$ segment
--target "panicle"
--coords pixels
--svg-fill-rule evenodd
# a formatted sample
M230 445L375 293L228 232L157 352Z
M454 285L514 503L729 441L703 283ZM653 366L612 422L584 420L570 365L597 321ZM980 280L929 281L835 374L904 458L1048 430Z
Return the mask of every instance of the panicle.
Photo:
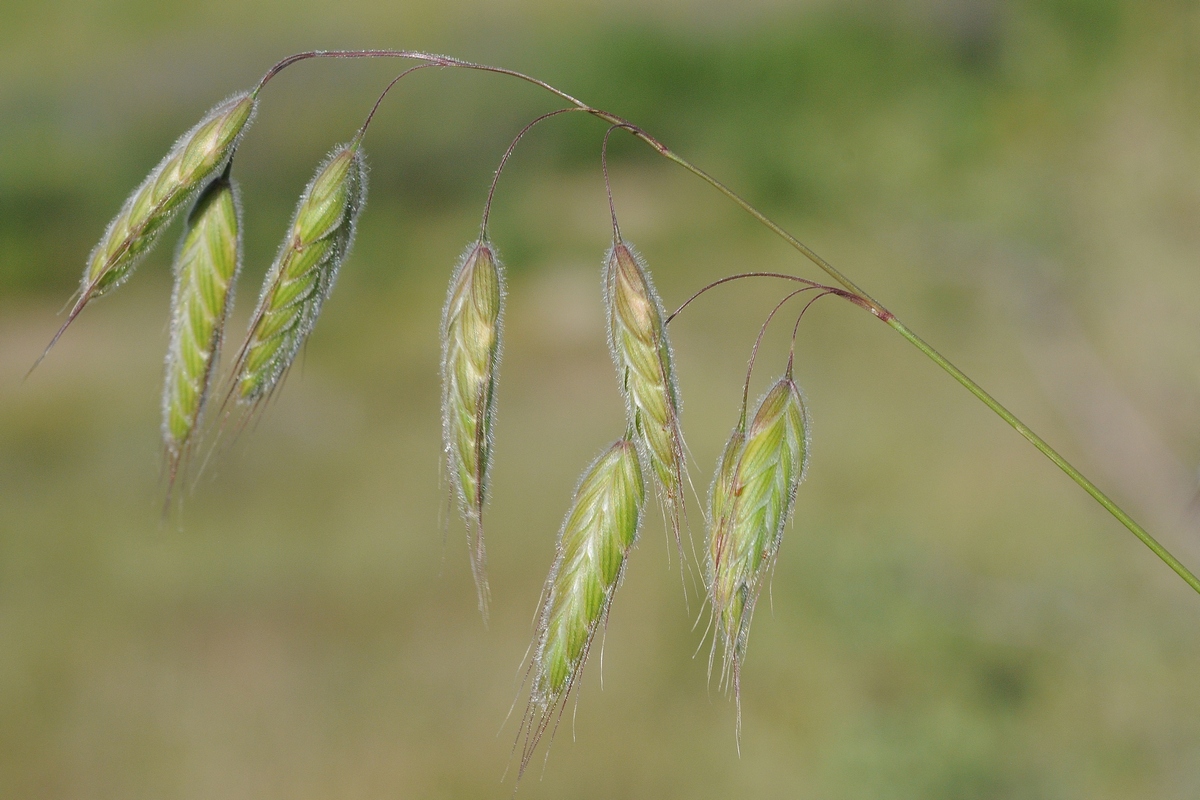
M245 341L236 360L233 391L240 401L251 403L261 400L276 387L315 324L323 303L331 292L339 270L352 245L356 224L366 198L366 167L358 135L348 143L335 148L319 168L301 196L290 228L266 277Z
M129 277L139 260L154 246L167 223L231 156L255 109L256 92L245 92L232 97L210 110L198 124L178 139L172 148L127 200L89 257L82 279L81 293L74 314L88 302L117 286Z
M680 519L683 503L684 447L679 418L680 404L671 349L666 335L665 312L644 263L624 241L618 240L607 255L605 270L605 294L608 313L610 349L617 369L620 387L626 402L628 420L639 450L651 469L659 495L667 512L681 557L683 553L680 532Z
M482 513L487 498L489 465L491 461L496 375L501 346L501 324L504 295L503 269L489 243L481 239L467 250L452 278L441 320L443 444L449 476L467 527L472 570L478 594L480 609L486 620L488 595Z
M163 417L162 430L171 482L194 440L218 361L224 326L233 302L233 289L240 266L240 240L238 191L226 175L221 175L205 188L188 217L187 226L175 259L170 338L167 354L162 403Z
M645 495L640 463L634 442L621 438L586 468L558 538L555 559L546 583L538 619L531 694L522 727L525 735L522 757L523 770L546 727L579 678L595 634L606 617L623 574L626 556L637 538Z
M776 558L784 530L792 511L796 491L806 469L808 445L808 415L799 390L789 374L777 381L764 396L747 430L741 424L732 434L720 459L710 492L710 525L706 558L706 582L716 627L715 649L719 641L722 655L722 682L732 680L736 689L741 660L744 656L754 607L764 582Z

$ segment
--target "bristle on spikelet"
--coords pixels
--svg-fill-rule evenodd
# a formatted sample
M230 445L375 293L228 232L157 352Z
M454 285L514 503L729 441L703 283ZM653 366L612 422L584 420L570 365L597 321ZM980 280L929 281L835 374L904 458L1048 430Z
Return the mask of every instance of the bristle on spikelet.
M243 403L256 403L274 391L315 324L353 242L357 220L366 198L366 167L358 135L352 141L332 150L303 192L288 233L266 278L246 337L235 366L233 394Z
M710 492L709 536L706 557L706 583L716 628L714 651L719 647L722 658L722 684L738 689L740 665L745 654L752 615L763 584L775 561L786 525L792 513L796 491L806 469L808 446L808 416L800 391L789 374L777 381L761 400L747 430L742 423L733 432L719 462Z
M644 264L625 241L616 241L606 257L604 282L608 319L608 338L622 393L625 398L628 418L639 451L649 467L672 529L682 563L681 517L683 513L684 445L679 419L680 403L671 350L667 336L664 309Z
M78 296L67 318L34 366L41 361L87 304L126 281L143 257L154 247L167 225L230 159L256 108L257 94L257 90L235 95L212 108L196 125L177 140L170 150L126 200L89 256L82 278Z
M173 484L182 462L193 445L218 361L224 326L233 303L233 290L240 264L239 207L236 188L224 174L211 182L198 199L187 220L187 226L175 259L170 338L166 359L162 405L163 415L162 430L170 480Z
M501 324L504 294L503 270L490 245L483 240L468 248L452 278L442 318L442 378L443 444L449 476L467 527L472 572L476 586L480 611L486 620L489 595L488 589L482 515L488 489L488 473L491 461L496 375L501 346Z
M579 679L595 635L606 618L625 567L626 556L637 539L645 496L640 462L633 442L625 438L614 443L587 468L580 482L558 538L556 556L543 591L534 650L531 694L521 726L522 745L521 772L525 769L541 737Z

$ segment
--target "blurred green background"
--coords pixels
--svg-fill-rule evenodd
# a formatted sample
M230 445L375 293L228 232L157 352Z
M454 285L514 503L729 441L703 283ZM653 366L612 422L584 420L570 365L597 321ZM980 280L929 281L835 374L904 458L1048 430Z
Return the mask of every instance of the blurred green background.
M503 798L515 724L504 725L560 519L584 464L622 429L622 412L604 342L598 268L610 237L598 156L603 124L574 115L547 122L521 146L499 186L492 233L509 269L509 300L488 542L494 613L485 629L475 608L462 529L439 482L438 317L451 267L476 230L488 179L511 135L554 100L530 86L486 74L428 70L405 79L379 113L367 141L373 180L359 240L298 368L259 425L218 455L187 494L179 521L162 526L158 400L168 315L170 240L160 246L125 289L89 308L43 365L23 384L107 219L180 133L221 97L252 84L277 57L311 47L417 47L522 69L638 123L730 184L843 269L1056 444L1193 566L1200 565L1195 473L1200 444L1200 8L1191 0L812 2L626 1L200 2L5 0L0 29L0 796L7 798ZM612 610L602 666L594 657L545 764L536 759L520 798L1193 798L1200 795L1200 599L1030 446L892 332L852 306L827 299L800 326L797 373L814 419L812 466L755 627L743 676L741 756L735 744L735 705L707 681L695 593L687 606L659 514L653 510ZM231 338L236 340L299 191L326 150L352 132L397 64L312 62L296 65L270 85L234 170L244 192L246 264ZM822 276L724 199L634 141L613 137L613 187L624 234L645 254L668 306L721 275L753 268ZM732 423L752 337L782 287L744 283L702 300L672 325L694 481L701 493ZM788 321L767 340L754 392L784 367ZM691 505L693 536L702 537L700 506Z

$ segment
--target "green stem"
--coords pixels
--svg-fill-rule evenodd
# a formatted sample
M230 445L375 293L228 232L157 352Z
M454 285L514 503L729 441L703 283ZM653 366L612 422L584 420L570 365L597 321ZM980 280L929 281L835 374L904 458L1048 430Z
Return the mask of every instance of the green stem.
M932 360L1012 427L1064 472L1128 529L1196 591L1200 594L1200 580L1110 498L1039 436L975 382L911 330L893 316L886 323Z

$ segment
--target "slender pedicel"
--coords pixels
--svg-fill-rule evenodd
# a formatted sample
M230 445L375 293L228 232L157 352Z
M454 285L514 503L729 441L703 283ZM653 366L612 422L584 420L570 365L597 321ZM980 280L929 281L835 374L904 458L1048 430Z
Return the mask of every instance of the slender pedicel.
M488 226L492 204L500 176L518 144L531 129L544 120L566 113L583 111L583 109L575 107L569 107L555 110L544 114L534 119L523 127L513 139L503 156L494 174L492 182L489 188L482 218L480 238L485 241L488 237Z

